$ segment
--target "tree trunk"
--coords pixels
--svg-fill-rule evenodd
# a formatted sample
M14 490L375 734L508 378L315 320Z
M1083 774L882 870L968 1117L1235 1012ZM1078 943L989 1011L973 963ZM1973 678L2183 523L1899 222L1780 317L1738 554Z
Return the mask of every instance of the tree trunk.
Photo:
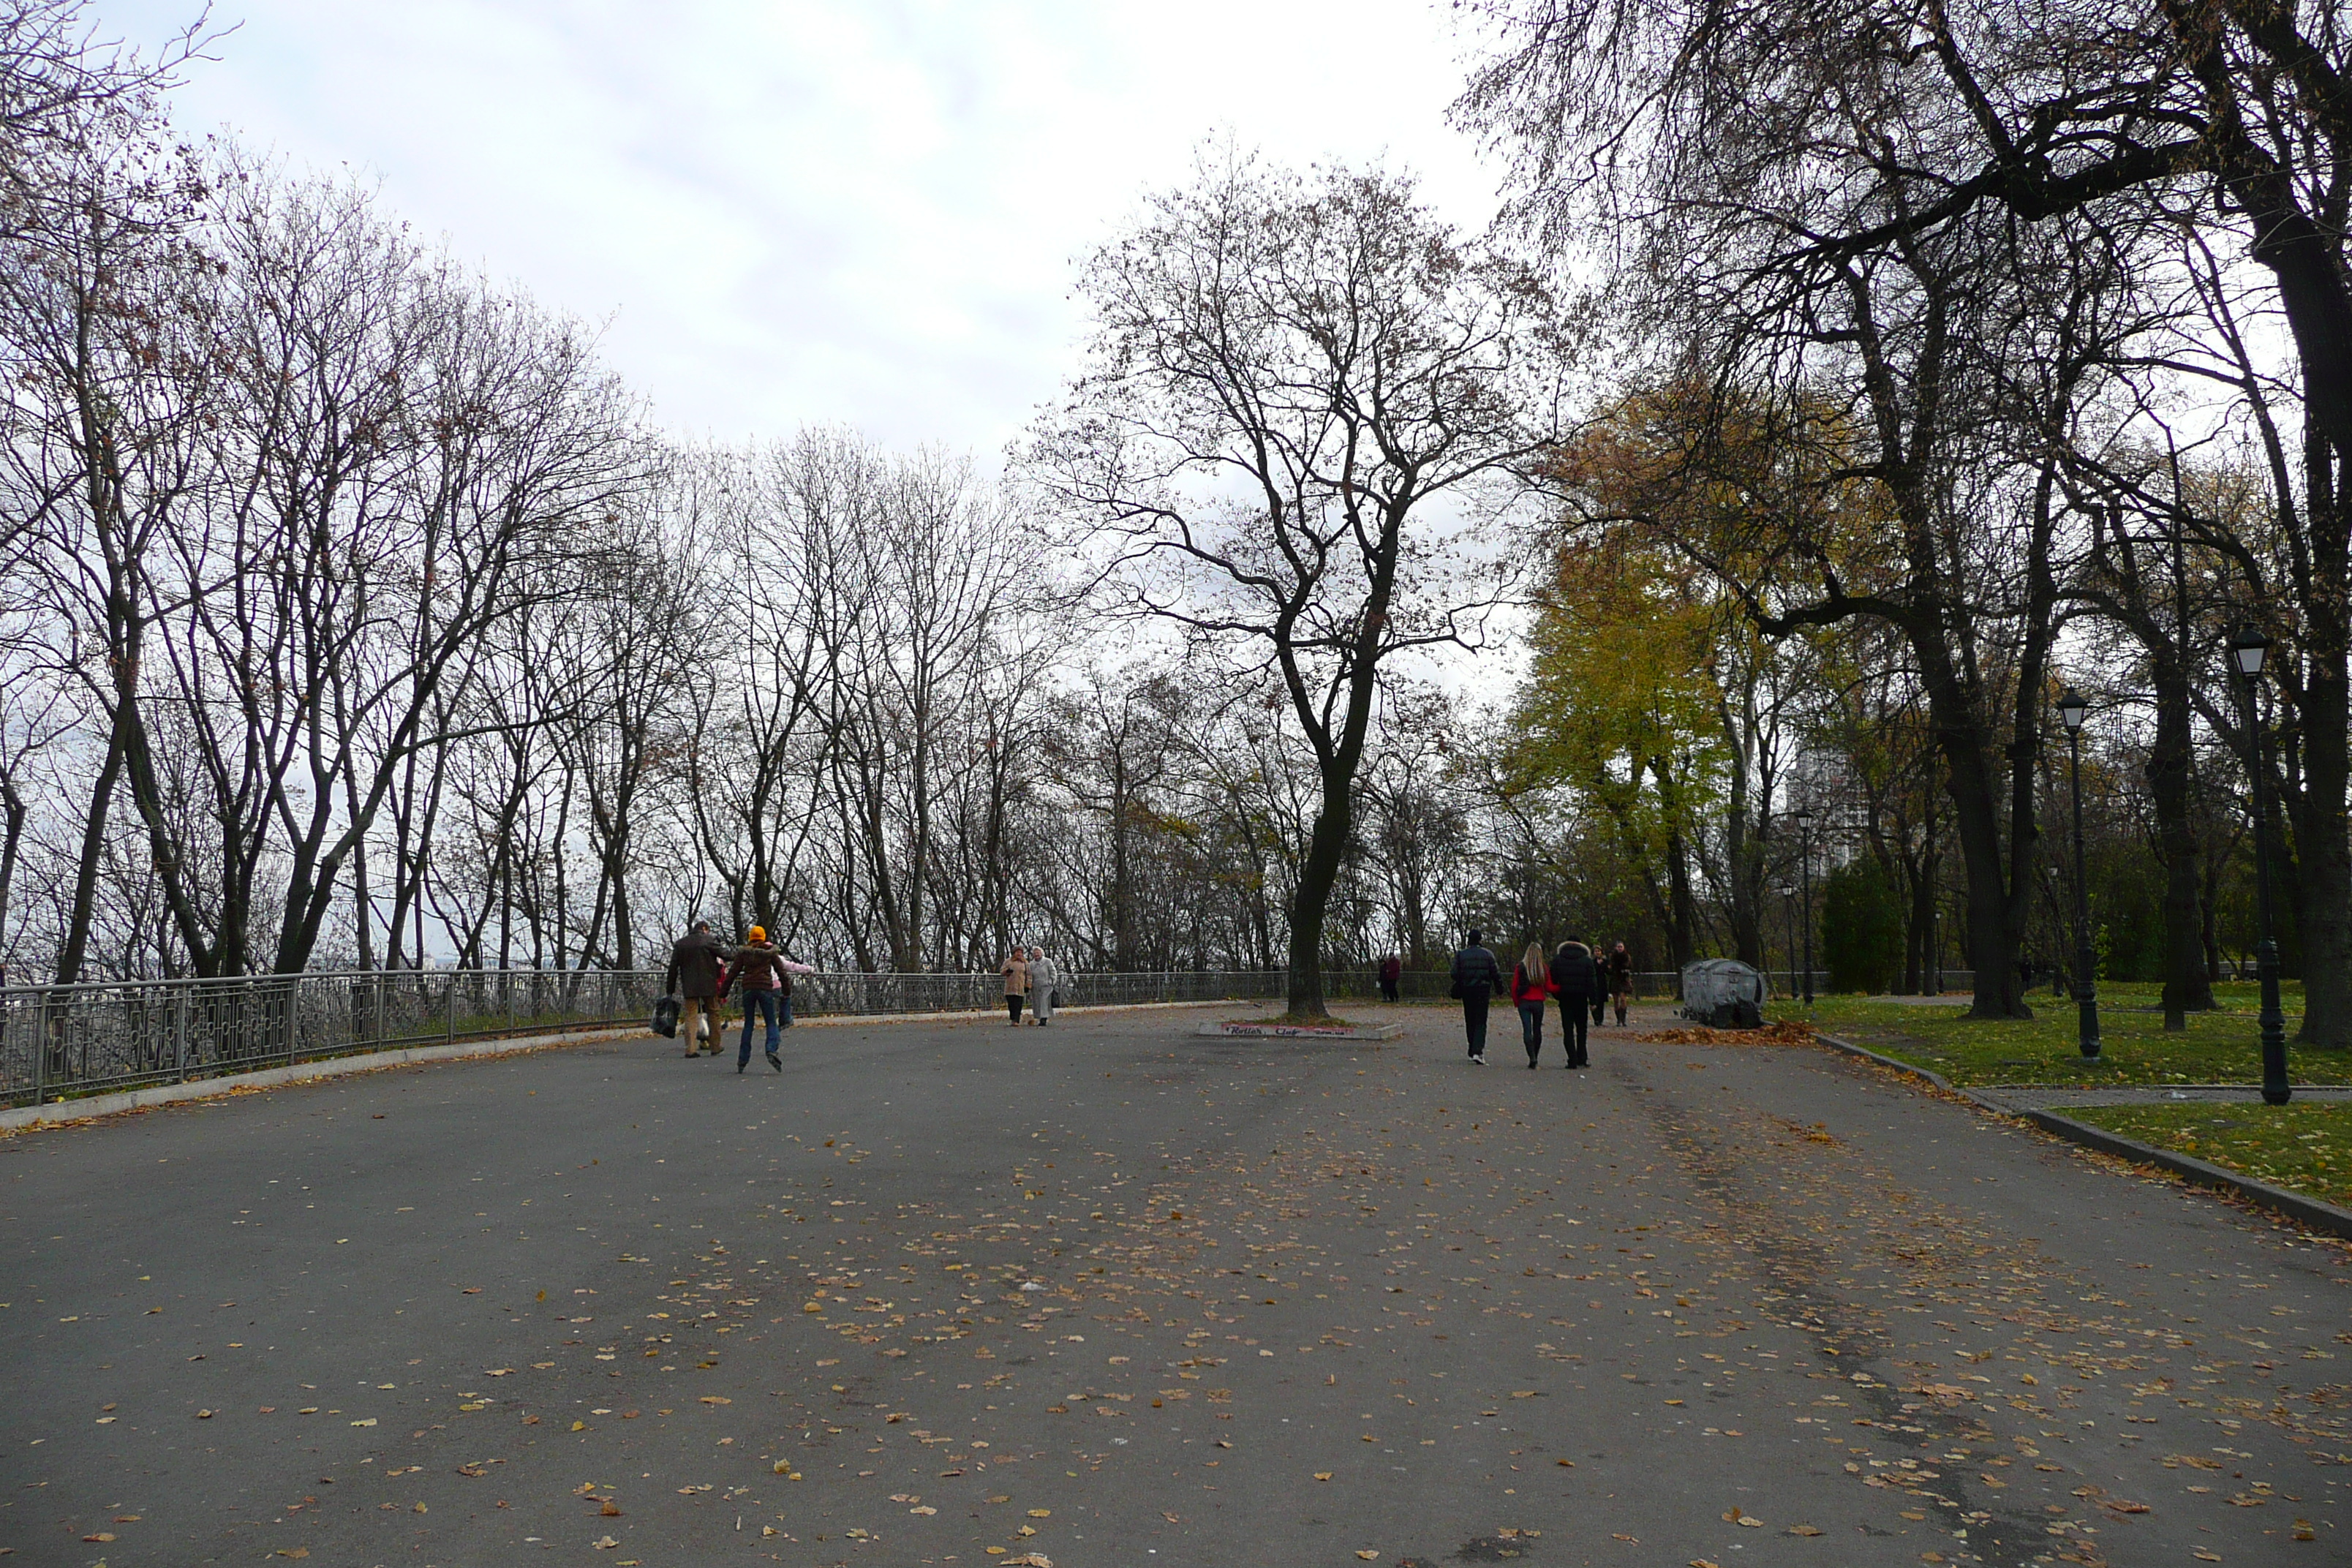
M1299 1017L1328 1017L1322 966L1323 934L1329 896L1336 883L1352 828L1352 771L1327 761L1322 767L1323 796L1293 895L1287 984L1287 1012Z
M2011 920L2000 833L1985 759L1974 746L1972 735L1944 734L1949 790L1967 891L1966 922L1969 953L1973 969L1973 999L1969 1016L1976 1018L2031 1018L2014 968L2019 939ZM2011 867L2021 886L2030 886L2027 867Z
M110 730L109 748L91 794L91 805L86 817L66 939L55 967L55 981L61 985L79 981L93 920L95 888L106 846L106 828L110 807L123 763L120 727Z
M2191 820L2192 771L2191 697L2188 679L2178 659L2160 652L2153 663L2158 727L2146 770L2157 822L2158 851L2165 869L2163 1003L2167 1031L2186 1030L2186 1014L2211 1010L2214 1004L2202 949L2200 888L2201 852Z

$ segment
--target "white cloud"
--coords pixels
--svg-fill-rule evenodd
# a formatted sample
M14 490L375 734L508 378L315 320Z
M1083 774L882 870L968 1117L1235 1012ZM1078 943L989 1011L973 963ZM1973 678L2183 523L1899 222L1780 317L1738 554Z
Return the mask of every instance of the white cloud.
M993 456L1066 374L1081 321L1068 296L1072 265L1152 188L1182 178L1200 139L1224 131L1285 162L1382 156L1420 170L1442 209L1473 228L1491 214L1495 179L1443 119L1462 78L1459 44L1442 0L1196 0L1145 5L1044 0L792 0L664 5L419 0L392 5L247 0L216 64L196 67L176 112L190 131L223 126L313 165L349 164L381 175L387 208L551 304L609 323L606 353L677 431L730 437L844 421L894 443L937 441ZM152 39L188 15L166 0L113 0L102 12L111 28Z

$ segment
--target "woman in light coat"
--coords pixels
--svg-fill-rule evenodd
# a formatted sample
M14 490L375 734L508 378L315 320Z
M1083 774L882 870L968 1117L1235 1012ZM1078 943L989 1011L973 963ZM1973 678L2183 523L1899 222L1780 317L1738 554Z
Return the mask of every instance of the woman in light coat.
M1058 980L1057 971L1041 946L1029 948L1026 969L1029 989L1029 1005L1034 1023L1040 1026L1049 1025L1054 1007L1054 991Z

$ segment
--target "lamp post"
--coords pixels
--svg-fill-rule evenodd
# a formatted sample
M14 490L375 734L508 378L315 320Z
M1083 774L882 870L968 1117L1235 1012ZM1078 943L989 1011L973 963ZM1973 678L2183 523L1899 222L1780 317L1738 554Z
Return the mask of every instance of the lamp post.
M2284 1105L2291 1100L2279 984L2279 957L2273 932L2263 749L2255 690L2271 641L2252 626L2244 626L2230 638L2231 660L2242 679L2242 717L2248 738L2248 764L2257 873L2258 940L2257 971L2261 987L2260 1033L2263 1078L2263 1099L2271 1105Z
M1791 996L1795 996L1797 986L1796 967L1797 960L1794 911L1797 889L1788 881L1776 884L1774 891L1784 900L1784 934L1787 951L1791 965Z
M2084 848L2080 780L2080 737L2091 703L2070 686L2056 703L2070 744L2077 948L2075 989L2079 1013L2078 1041L2081 1056L2093 1060L2101 1056L2101 1040L2095 994L2095 958L2087 915L2086 864Z
M1793 815L1798 825L1800 837L1801 883L1802 891L1802 963L1801 993L1803 1004L1810 1008L1814 1005L1812 943L1812 921L1810 884L1810 848L1809 835L1811 814L1808 807L1800 806Z

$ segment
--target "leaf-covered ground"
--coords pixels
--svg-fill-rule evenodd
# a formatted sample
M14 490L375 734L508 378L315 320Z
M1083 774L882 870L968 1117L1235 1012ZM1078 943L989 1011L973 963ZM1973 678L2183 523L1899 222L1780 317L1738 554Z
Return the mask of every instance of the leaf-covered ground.
M2250 984L2217 987L2221 1010L2189 1016L2185 1032L2166 1032L2155 986L2107 984L2101 986L2101 1058L2083 1058L2077 1044L2078 1016L2072 1002L2040 993L2030 1000L2036 1016L2029 1020L1972 1021L1964 1005L1931 1005L1893 997L1823 996L1810 1015L1795 1005L1782 1004L1770 1010L1772 1017L1810 1018L1823 1031L1935 1070L1960 1087L2002 1084L2104 1086L2259 1082L2261 1077L2256 994ZM2290 1048L2289 1066L2293 1081L2317 1084L2352 1083L2352 1052ZM2290 1040L2300 1018L2301 990L2291 986L2284 997Z
M2134 1105L2069 1109L2069 1116L2345 1206L2352 1206L2352 1103L2302 1101L2279 1107L2253 1104Z
M1064 1015L1052 1031L928 1022L794 1030L783 1075L677 1059L651 1039L355 1079L0 1141L0 1358L43 1370L0 1406L0 1449L13 1456L0 1542L26 1563L268 1562L885 1565L1527 1563L1900 1568L1927 1563L2321 1563L2343 1556L2352 1461L2352 1254L1980 1114L1885 1069L1822 1050L1593 1036L1591 1071L1524 1070L1499 1036L1486 1069L1465 1064L1454 1018L1415 1008L1403 1041L1275 1043L1193 1037L1200 1014Z

